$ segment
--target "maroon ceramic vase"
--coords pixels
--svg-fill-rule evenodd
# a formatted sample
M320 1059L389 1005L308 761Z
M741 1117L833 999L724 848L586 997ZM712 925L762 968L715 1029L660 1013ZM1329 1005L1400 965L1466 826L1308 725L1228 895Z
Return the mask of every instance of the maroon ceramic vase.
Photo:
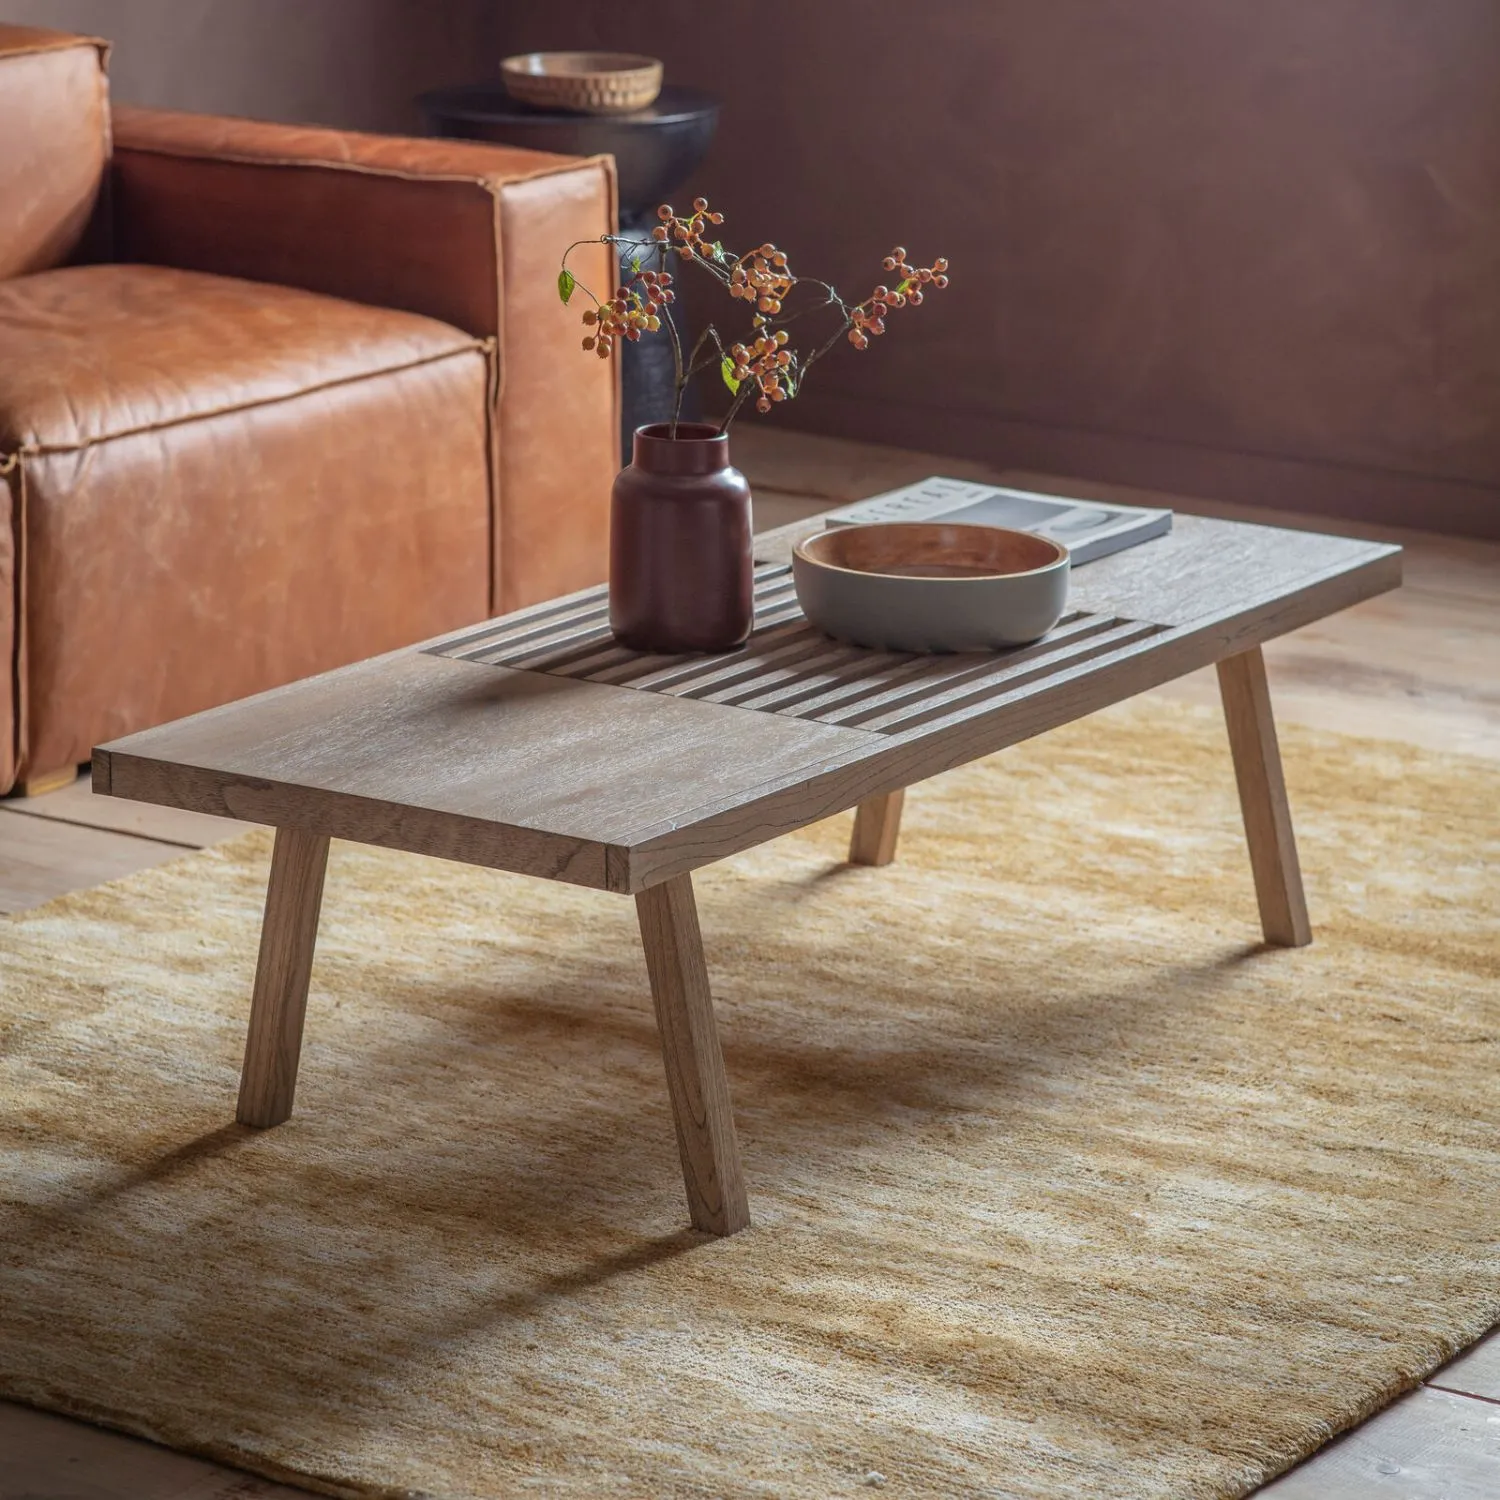
M643 426L634 433L633 462L619 473L612 491L609 619L616 638L633 649L656 653L719 652L734 649L746 641L753 623L753 562L750 488L744 476L729 463L728 439L708 423L679 423L675 439L665 423Z

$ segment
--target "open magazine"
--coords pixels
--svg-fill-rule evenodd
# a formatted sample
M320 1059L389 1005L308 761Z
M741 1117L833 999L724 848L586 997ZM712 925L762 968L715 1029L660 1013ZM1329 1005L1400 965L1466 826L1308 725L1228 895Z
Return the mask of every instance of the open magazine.
M934 476L914 485L872 497L824 515L828 526L898 521L939 521L987 524L1040 534L1068 547L1074 567L1170 532L1173 512L1062 497Z

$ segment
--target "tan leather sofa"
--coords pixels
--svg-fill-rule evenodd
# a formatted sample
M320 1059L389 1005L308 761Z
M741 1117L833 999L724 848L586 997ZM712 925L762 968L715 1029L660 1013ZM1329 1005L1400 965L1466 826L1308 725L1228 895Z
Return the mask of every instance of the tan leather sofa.
M613 163L444 141L394 139L109 107L103 42L0 25L0 789L35 789L88 758L95 743L597 581L605 575L609 484L618 465L616 378L607 364L581 356L576 319L556 298L556 268L564 246L609 231L615 218ZM611 281L605 250L587 273Z

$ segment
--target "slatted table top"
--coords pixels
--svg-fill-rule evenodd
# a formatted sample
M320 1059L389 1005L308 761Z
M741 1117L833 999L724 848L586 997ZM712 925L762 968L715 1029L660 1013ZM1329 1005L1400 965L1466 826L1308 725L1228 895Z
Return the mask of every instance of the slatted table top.
M1265 641L1400 584L1400 548L1345 538L1178 515L1171 534L1075 571L1068 615L1044 641L1006 652L914 657L842 646L811 629L797 607L788 564L792 542L822 524L810 520L758 539L756 630L744 649L720 656L652 657L622 649L608 632L605 590L596 588L119 740L94 752L96 792L332 835L629 893L1029 737Z

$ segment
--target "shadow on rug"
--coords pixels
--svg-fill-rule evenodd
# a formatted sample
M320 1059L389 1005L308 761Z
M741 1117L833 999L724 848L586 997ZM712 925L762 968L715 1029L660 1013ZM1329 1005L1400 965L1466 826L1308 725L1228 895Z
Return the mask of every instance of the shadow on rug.
M1101 715L914 790L899 863L881 870L841 866L846 817L705 871L699 897L756 1222L722 1243L689 1232L631 901L384 851L336 845L328 883L296 1116L265 1134L231 1125L269 840L260 834L0 923L0 1392L340 1494L778 1496L1228 1497L1241 1495L1410 1385L1500 1317L1497 882L1500 788L1486 765L1292 731L1284 746L1317 941L1304 951L1261 950L1223 729L1213 717L1148 702Z

